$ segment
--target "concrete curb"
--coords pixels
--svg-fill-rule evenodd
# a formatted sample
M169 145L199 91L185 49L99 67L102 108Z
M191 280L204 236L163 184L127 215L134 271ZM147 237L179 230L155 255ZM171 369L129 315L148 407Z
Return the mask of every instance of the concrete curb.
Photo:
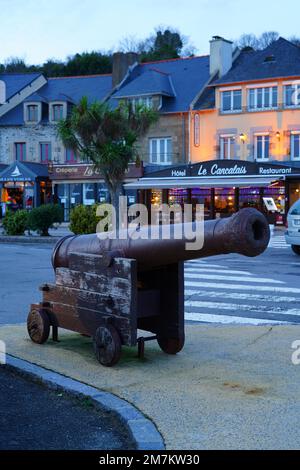
M58 236L58 237L51 236L47 237L21 236L0 236L0 243L9 243L16 244L14 243L28 244L56 244L58 240L59 240L63 237Z
M130 403L110 393L102 391L98 389L39 366L10 355L6 355L6 367L17 372L34 380L40 381L52 389L65 391L63 392L77 396L88 397L96 407L111 413L125 425L138 450L165 450L165 445L162 437L155 425Z

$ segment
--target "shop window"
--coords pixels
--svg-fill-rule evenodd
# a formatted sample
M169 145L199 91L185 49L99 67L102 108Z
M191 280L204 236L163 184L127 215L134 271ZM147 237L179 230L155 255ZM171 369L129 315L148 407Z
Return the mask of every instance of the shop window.
M193 217L195 220L195 216L196 204L200 204L204 206L204 217L205 219L209 219L211 215L211 189L193 188L191 190L191 202L193 209Z
M172 161L172 138L151 138L150 141L150 163L159 164L170 164Z
M235 157L235 140L234 136L221 136L220 139L220 159L234 159Z
M66 151L66 163L73 163L77 162L77 155L75 151L67 148Z
M269 87L253 88L248 90L248 111L258 110L273 109L277 107L278 103L278 88L275 86Z
M291 136L291 158L294 160L299 160L300 158L300 132L298 133L292 133Z
M18 161L26 161L26 143L15 143L15 159Z
M216 218L230 217L235 211L235 192L233 188L215 188L215 208Z
M254 208L260 210L261 206L261 199L260 188L250 187L246 187L248 188L240 188L239 193L239 207L240 209L249 207Z
M255 138L255 159L259 161L265 161L269 159L270 153L270 139L269 135L256 135Z
M221 93L221 111L224 113L229 113L240 112L242 109L242 91L243 90L239 89L238 90L234 90L224 91Z
M289 188L290 203L290 207L297 201L299 200L300 196L300 183L298 182L292 182L294 183L290 183Z
M47 163L52 160L51 149L51 144L49 143L41 143L40 146L40 159L42 163Z
M86 205L91 205L95 204L95 187L94 183L85 183L83 186L83 204Z

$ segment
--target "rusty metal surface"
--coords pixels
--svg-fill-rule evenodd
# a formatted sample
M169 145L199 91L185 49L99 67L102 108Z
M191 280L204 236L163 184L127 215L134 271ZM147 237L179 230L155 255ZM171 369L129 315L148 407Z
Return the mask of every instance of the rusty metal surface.
M69 268L70 254L74 252L99 255L116 254L123 258L137 259L138 270L141 271L182 261L221 254L236 253L251 257L261 254L267 247L270 237L269 227L265 216L255 209L247 208L240 211L229 218L213 220L204 222L204 247L199 250L186 250L186 243L191 241L184 238L180 239L174 239L174 225L169 226L171 236L170 239L162 239L162 226L141 228L141 237L133 240L130 236L124 239L124 231L121 235L118 239L108 239L106 234L96 234L64 237L55 247L52 260L54 268L63 267ZM196 230L201 227L195 224L186 224L186 228ZM148 236L151 229L156 235L156 240Z

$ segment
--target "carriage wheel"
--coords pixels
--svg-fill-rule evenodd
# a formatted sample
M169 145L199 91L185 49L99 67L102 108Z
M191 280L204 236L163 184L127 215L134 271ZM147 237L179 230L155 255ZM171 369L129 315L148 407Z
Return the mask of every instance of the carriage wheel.
M166 354L174 355L181 351L184 345L184 338L180 339L181 338L168 338L157 335L157 340L160 347Z
M48 339L50 332L50 321L46 311L41 308L33 308L30 312L28 316L27 323L27 327L28 333L31 339L34 343L41 344L45 343Z
M111 325L106 325L98 328L93 339L94 350L98 361L104 366L109 367L114 366L120 360L121 354L121 339L119 334L115 327Z

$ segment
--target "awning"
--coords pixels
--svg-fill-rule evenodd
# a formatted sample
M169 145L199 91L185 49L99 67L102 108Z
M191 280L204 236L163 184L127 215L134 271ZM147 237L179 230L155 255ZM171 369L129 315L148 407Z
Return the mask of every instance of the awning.
M250 177L244 176L236 176L238 177L224 178L216 178L212 177L202 178L193 177L189 178L143 178L134 182L130 183L124 185L125 189L152 189L185 188L206 188L247 187L251 186L260 187L268 186L277 181L283 179L282 177L278 178L270 177L270 178L255 176Z
M9 166L0 173L0 183L7 182L34 182L38 178L48 178L48 166L45 164L27 162L23 162L15 161Z

